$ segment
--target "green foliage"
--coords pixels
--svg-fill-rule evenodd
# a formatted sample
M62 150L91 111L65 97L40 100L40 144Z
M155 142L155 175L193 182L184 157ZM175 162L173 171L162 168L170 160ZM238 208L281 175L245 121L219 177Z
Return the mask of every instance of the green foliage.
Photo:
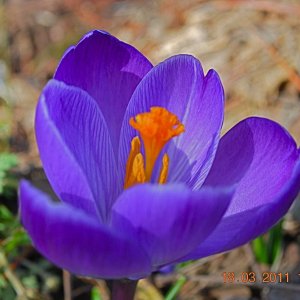
M26 233L21 227L19 222L15 216L10 212L6 206L0 204L0 243L2 250L8 255L12 256L16 254L17 248L21 246L28 245L30 241Z
M165 297L165 300L172 300L176 298L176 297L179 293L182 287L185 283L187 280L185 276L181 275L180 276L176 281L170 288L167 293ZM188 261L176 264L175 268L173 269L176 271L180 271L181 269L190 265L193 264L194 260L190 260Z
M189 260L181 263L176 264L175 270L179 270L190 265L195 261L193 260Z
M16 217L7 207L0 203L0 242L1 250L6 254L14 255L17 247L28 244L29 240ZM18 162L16 155L11 153L6 152L2 152L0 155L0 195L8 199L10 199L12 195L16 195L17 182L16 178L9 172L13 167L17 166Z
M93 287L91 291L91 300L102 300L102 299L99 289L97 287Z
M6 172L7 171L13 167L17 165L17 159L15 155L11 153L0 153L0 169L2 172Z
M171 300L175 299L178 294L180 291L182 287L186 282L187 280L185 276L181 275L177 280L172 286L168 292L165 298L165 300Z
M282 250L282 237L283 239L282 230L282 222L280 222L272 228L267 234L260 236L254 240L253 240L252 244L252 248L257 261L260 263L263 263L271 266L277 259L280 255Z
M18 162L17 158L14 154L10 153L0 153L0 194L7 193L9 193L10 188L11 189L16 189L17 184L16 180L9 172L12 168L16 166Z

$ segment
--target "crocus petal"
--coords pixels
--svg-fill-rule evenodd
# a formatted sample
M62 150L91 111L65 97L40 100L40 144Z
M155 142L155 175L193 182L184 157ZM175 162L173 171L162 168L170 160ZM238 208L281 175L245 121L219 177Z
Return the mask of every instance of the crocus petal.
M192 189L198 189L203 182L210 168L216 149L218 143L220 130L223 122L224 94L221 82L216 72L211 69L205 77L200 62L194 57L187 55L179 55L170 58L153 68L143 79L136 89L131 99L126 111L121 131L121 136L119 158L120 156L121 169L124 169L129 150L130 140L138 133L129 126L129 119L139 113L147 111L153 106L161 106L178 116L185 127L185 132L178 137L174 138L164 151L167 152L170 158L169 175L168 182L186 182Z
M28 232L36 248L51 261L61 267L79 275L106 278L122 278L132 276L140 277L147 274L151 271L148 257L143 251L132 242L125 239L121 235L111 231L96 220L90 217L81 211L74 208L66 204L52 202L45 194L31 186L28 182L22 181L20 187L20 211L21 221L25 228Z
M233 192L233 188L221 189L204 188L199 191L193 191L183 185L173 184L163 186L159 185L144 184L129 189L122 193L113 206L112 219L112 226L138 239L152 260L153 270L162 265L170 263L192 250L200 242L209 235L218 223L225 212L230 202Z
M118 145L121 121L130 98L134 90L141 79L152 67L151 63L136 49L105 32L96 30L86 34L78 44L68 49L61 61L55 74L55 79L60 80L70 85L76 86L88 92L97 102L108 125L114 149L118 149Z
M224 217L212 234L192 253L187 258L197 258L224 251L229 250L245 243L263 233L274 224L285 214L295 198L300 188L300 167L299 156L295 142L288 133L279 125L272 121L266 119L253 117L242 121L232 129L221 139L213 166L203 186L215 186L236 184L236 192L230 205Z
M46 86L39 101L36 113L36 136L43 165L50 183L60 199L86 211L86 212L95 214L97 208L102 220L106 219L112 202L115 197L118 187L115 174L116 166L106 124L99 108L95 102L86 92L52 79Z

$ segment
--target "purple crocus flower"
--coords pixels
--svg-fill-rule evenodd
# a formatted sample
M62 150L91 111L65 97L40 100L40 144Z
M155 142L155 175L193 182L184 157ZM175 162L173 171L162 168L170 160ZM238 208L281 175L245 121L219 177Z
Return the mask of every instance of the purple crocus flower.
M224 93L218 74L213 69L204 75L200 62L191 55L175 55L154 67L141 53L131 46L102 31L93 31L84 36L78 44L69 48L64 55L52 80L45 87L39 100L36 113L36 136L43 165L48 178L61 203L54 202L43 193L23 180L20 186L20 204L21 220L37 249L50 260L59 266L79 275L114 279L123 278L139 278L147 275L163 266L187 259L196 259L232 249L245 243L263 233L278 221L288 210L300 188L300 175L299 152L295 142L288 132L275 122L264 118L252 117L240 122L220 139L224 110Z

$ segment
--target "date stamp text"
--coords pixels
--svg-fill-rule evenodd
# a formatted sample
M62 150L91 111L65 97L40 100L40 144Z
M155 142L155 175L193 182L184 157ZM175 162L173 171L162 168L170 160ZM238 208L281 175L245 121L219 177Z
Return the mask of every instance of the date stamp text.
M290 278L289 273L275 272L262 272L259 277L256 272L242 272L238 273L234 272L223 272L222 277L223 275L223 282L227 284L238 283L257 283L255 282L264 283L289 283Z

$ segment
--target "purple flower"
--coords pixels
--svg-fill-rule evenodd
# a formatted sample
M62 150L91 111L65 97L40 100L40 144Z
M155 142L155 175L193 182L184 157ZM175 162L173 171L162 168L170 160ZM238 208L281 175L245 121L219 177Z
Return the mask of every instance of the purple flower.
M299 153L295 142L287 131L273 121L258 117L253 117L243 120L220 139L224 110L224 93L218 74L212 69L205 76L200 63L195 57L187 55L176 55L154 67L140 52L105 32L93 31L84 36L78 44L69 48L64 55L52 80L45 87L39 100L36 113L36 135L43 166L53 188L62 202L56 203L24 180L20 187L20 203L21 219L35 246L43 255L59 266L80 275L108 278L136 278L145 276L163 266L187 259L194 259L229 250L245 243L264 232L278 221L287 211L300 189L300 174Z

